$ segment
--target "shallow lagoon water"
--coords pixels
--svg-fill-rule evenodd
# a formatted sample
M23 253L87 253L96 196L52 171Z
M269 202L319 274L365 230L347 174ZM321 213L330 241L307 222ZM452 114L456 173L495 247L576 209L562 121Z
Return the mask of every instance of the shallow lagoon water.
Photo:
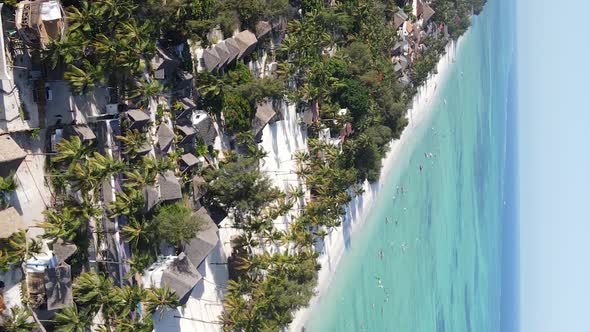
M505 241L512 230L513 200L504 192L512 189L512 153L506 148L513 126L507 126L507 121L512 119L513 57L513 9L511 4L498 0L490 0L482 15L473 19L473 25L458 51L450 72L435 99L431 101L433 109L431 118L417 128L410 142L403 149L385 183L377 199L364 229L353 236L329 289L312 309L306 331L500 331L513 318L508 315L513 298L507 291L513 272L510 264L506 264L515 253L507 252L510 248Z

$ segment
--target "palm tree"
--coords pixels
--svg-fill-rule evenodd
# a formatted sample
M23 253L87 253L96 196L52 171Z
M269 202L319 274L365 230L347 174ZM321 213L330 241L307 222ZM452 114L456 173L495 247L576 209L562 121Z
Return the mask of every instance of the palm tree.
M137 21L135 19L131 19L120 24L120 30L118 31L118 35L129 40L132 48L136 54L153 54L155 50L155 44L152 40L152 27L147 19L142 25L138 25Z
M123 143L123 153L128 156L129 159L134 159L140 152L148 143L148 138L146 134L141 132L136 129L127 130L124 135L115 137Z
M83 46L83 41L77 38L73 35L69 34L60 39L52 40L47 50L44 54L44 59L50 63L52 69L56 68L58 64L70 65L76 60L81 58Z
M102 84L105 80L105 71L101 64L94 65L85 59L82 63L81 67L72 64L64 74L64 79L68 81L73 92L77 94L83 94L91 91L95 88L97 84Z
M67 207L65 207L59 211L53 210L49 210L43 211L46 220L36 225L44 229L43 238L50 239L58 238L67 241L73 241L79 233L80 227L83 222L75 211Z
M160 321L166 308L173 309L179 306L179 299L175 292L166 285L164 287L158 288L151 288L148 292L146 303L146 311L152 314L159 310L160 317L159 315Z
M127 216L131 216L141 210L144 204L144 200L143 193L137 190L130 190L127 192L122 192L118 193L115 201L109 204L108 208L110 211L109 218L114 218L123 215Z
M58 162L62 162L65 164L71 164L76 161L83 159L89 152L89 148L83 144L81 140L78 136L74 135L69 139L62 139L57 145L57 153L52 159L53 161Z
M131 286L127 285L122 288L118 288L118 287L114 289L114 296L117 297L117 303L120 304L120 308L117 308L117 317L128 317L136 312L138 305L144 301L147 297L147 290L140 285L138 286Z
M77 304L84 306L87 310L90 316L93 316L100 311L108 324L117 314L122 305L120 298L115 295L115 288L111 279L95 272L83 272L74 283L73 290L74 299Z
M8 206L11 193L15 191L18 187L17 183L14 176L14 172L9 175L5 177L0 177L0 207L4 207Z
M26 231L21 231L13 234L8 240L8 244L9 252L18 257L21 262L30 258L35 254L41 253L42 247L42 243L34 239L27 240Z
M88 158L87 165L91 172L92 176L96 178L99 182L107 179L111 176L117 173L122 172L125 167L124 163L119 160L107 155L103 155L95 151L92 157Z
M135 218L130 218L128 223L122 227L122 232L126 242L130 242L132 245L132 247L137 249L140 243L144 243L149 244L154 238L156 234L154 227L154 224L147 220L140 221Z
M87 1L82 1L80 6L69 6L66 12L66 15L68 23L68 30L72 32L91 35L93 28L99 27L101 22L99 22L100 16L96 9L99 7L94 7L90 5Z
M138 98L141 105L148 106L151 100L157 96L162 95L163 91L163 87L158 81L154 80L149 81L141 80L132 88L127 99L134 99Z
M117 19L114 21L124 21L130 18L133 13L133 10L138 7L132 3L134 2L127 0L100 0L101 6L104 10L104 13L112 19Z
M37 330L37 324L32 320L32 316L31 311L27 309L19 306L15 306L10 309L10 315L4 317L2 326L2 330L8 332L26 332L33 331Z
M149 172L144 169L135 169L135 170L123 172L125 180L122 186L127 189L132 189L139 190L146 185L153 184L154 182L149 176Z
M92 318L88 316L84 311L79 312L77 307L78 306L74 305L66 308L55 314L54 320L56 325L55 332L86 332L92 323L91 322Z

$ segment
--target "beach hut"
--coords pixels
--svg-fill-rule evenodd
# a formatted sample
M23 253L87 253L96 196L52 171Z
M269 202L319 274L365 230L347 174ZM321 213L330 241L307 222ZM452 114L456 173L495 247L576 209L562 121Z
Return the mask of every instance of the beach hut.
M151 63L154 78L158 80L166 80L172 77L176 71L180 64L180 61L173 55L165 49L160 47L157 47L155 56L152 58Z
M187 154L183 154L180 158L180 168L183 172L195 166L200 162L199 158L198 158L191 153L185 153Z
M72 256L77 250L77 246L74 244L70 242L65 242L61 239L58 239L53 245L52 247L53 255L56 256L58 262L60 263L64 262Z
M193 125L196 129L196 133L198 137L202 140L205 145L209 146L213 146L218 135L217 129L215 128L215 124L212 118L208 116L205 112L195 112L193 116Z
M265 36L271 32L272 28L271 24L267 21L259 21L256 25L255 29L256 31L256 35L257 39L261 39L260 38Z
M14 141L10 135L6 134L4 135L0 135L0 151L2 152L0 155L0 176L4 177L9 175L12 172L16 172L20 165L27 155L27 153Z
M194 265L190 261L185 253L181 253L177 256L168 256L159 258L158 261L150 266L143 277L144 283L144 287L148 288L155 287L159 288L167 286L174 291L179 298L180 305L184 305L187 302L193 289L202 278Z
M221 58L217 52L213 47L208 47L210 48L206 48L203 52L203 67L209 72L211 72L218 69L221 59Z
M426 25L431 18L435 13L435 11L426 3L422 3L422 14L421 12L422 24L423 26Z
M191 240L188 245L185 246L184 251L194 265L198 267L205 259L209 254L217 245L219 241L218 228L206 209L203 207L195 212L197 216L206 222L205 229L199 232L196 237Z
M23 220L21 216L14 207L10 207L0 211L0 239L7 239L15 233L25 230L27 230L27 226Z
M125 113L127 117L131 123L130 128L133 129L137 129L141 128L147 124L150 120L150 116L141 110L137 109L133 109L131 110L130 110Z
M182 198L182 194L181 185L178 179L175 175L173 171L169 170L162 174L158 174L157 181L159 185L159 196L161 201L177 200Z
M229 52L229 55L227 64L229 64L233 62L233 61L237 59L240 53L240 48L235 38L232 37L225 40L224 41L227 48Z
M259 136L264 128L272 119L276 114L274 110L270 101L266 100L259 104L254 118L252 121L252 129L255 136Z
M164 152L167 151L170 147L174 139L175 135L172 129L164 122L162 122L158 127L156 134L157 138L157 144L160 150Z
M230 61L230 57L231 55L229 50L225 42L223 41L215 45L214 46L215 50L217 53L219 57L219 61L218 68L220 69L225 67Z
M257 39L255 35L251 32L247 30L244 30L235 35L234 38L237 44L240 51L238 55L238 59L242 59L250 54L254 49L257 43Z
M157 188L153 185L145 185L142 190L142 191L144 198L144 211L148 212L149 211L159 202L159 193Z
M407 19L408 21L408 15L400 9L399 11L394 14L394 26L395 28L399 28Z

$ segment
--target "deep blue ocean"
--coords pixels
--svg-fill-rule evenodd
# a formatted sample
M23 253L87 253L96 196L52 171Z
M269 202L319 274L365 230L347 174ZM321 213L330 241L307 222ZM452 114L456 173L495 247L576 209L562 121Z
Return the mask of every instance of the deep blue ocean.
M518 327L518 258L516 116L514 51L515 41L514 2L506 0L489 0L483 13L473 19L473 26L463 38L449 73L431 104L432 116L413 131L412 138L404 147L390 174L384 174L386 180L365 227L354 235L329 290L312 309L310 321L306 325L307 331L358 331L459 332L516 331Z

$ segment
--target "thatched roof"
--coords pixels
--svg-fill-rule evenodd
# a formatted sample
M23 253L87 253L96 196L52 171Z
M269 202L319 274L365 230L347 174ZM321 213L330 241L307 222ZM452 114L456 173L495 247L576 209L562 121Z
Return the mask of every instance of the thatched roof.
M86 125L75 125L70 127L66 127L65 130L68 135L75 135L79 137L82 141L88 141L96 139L96 135L94 133L91 128L90 128Z
M206 191L206 183L205 179L197 175L195 176L194 176L192 180L193 192L193 199L196 201L203 197L205 195Z
M164 201L171 200L182 199L182 194L181 185L178 179L175 175L174 172L169 170L164 175L158 174L158 180L160 191L160 199Z
M186 253L182 253L171 263L170 263L162 273L161 286L166 285L175 291L176 295L179 297L181 305L186 303L192 290L202 278L196 268L187 257Z
M172 54L166 50L158 46L156 54L152 60L151 65L154 71L154 78L161 80L166 79L171 76L178 67L180 65L180 61Z
M218 67L221 68L228 64L230 60L230 52L224 42L223 41L213 46L219 57L219 63Z
M218 228L213 221L204 207L194 213L205 221L206 221L206 228L202 231L198 233L196 237L191 240L189 244L185 248L185 252L193 264L198 267L202 263L219 241Z
M144 112L141 110L137 109L133 109L126 112L126 114L130 121L131 121L135 124L134 125L142 126L147 123L150 119L149 115Z
M435 12L427 3L423 3L423 7L422 14L423 25L425 25L435 13Z
M203 64L206 70L210 72L215 70L218 69L221 59L221 58L217 52L213 47L208 47L210 48L206 48L203 52Z
M181 156L181 158L180 158L185 167L189 168L194 166L198 164L199 163L199 159L191 153L186 153Z
M195 129L193 127L184 125L181 125L176 127L185 137L189 137L195 135L196 133Z
M394 24L395 28L399 28L408 18L408 15L400 9L399 11L394 14Z
M268 123L275 115L275 111L273 110L272 103L268 101L264 101L262 104L258 105L256 113L254 118L252 122L252 126L254 134L258 135Z
M59 262L63 262L73 255L77 250L77 246L73 243L65 242L62 239L58 239L53 245L53 253L57 258Z
M256 31L256 37L259 38L260 38L268 34L272 29L272 27L270 23L266 21L259 21L256 25L255 29Z
M223 41L229 52L228 63L230 63L236 59L237 59L240 52L240 50L239 46L237 42L234 38L229 38Z
M157 133L157 143L159 147L162 151L166 150L171 144L173 142L175 135L173 131L168 125L163 122L158 126Z
M142 190L144 198L144 209L146 212L149 211L158 203L159 199L159 193L156 187L152 185L146 185Z
M4 238L8 238L15 233L23 230L27 230L27 226L23 220L21 216L13 206L8 208L0 211L0 239Z
M247 30L244 30L234 36L234 38L241 52L238 54L238 58L243 58L249 55L254 49L257 43L257 39L255 35L251 32Z
M213 145L218 134L217 129L215 128L213 119L206 114L202 114L202 115L198 117L197 121L195 123L196 131L198 135L203 141L207 146Z
M5 135L0 135L0 176L7 176L12 171L16 172L21 163L25 158L27 154L11 137L11 136L7 134Z
M44 276L47 310L56 310L71 306L73 303L72 287L71 268L68 264L63 263L54 268L49 268L45 270L45 276Z

